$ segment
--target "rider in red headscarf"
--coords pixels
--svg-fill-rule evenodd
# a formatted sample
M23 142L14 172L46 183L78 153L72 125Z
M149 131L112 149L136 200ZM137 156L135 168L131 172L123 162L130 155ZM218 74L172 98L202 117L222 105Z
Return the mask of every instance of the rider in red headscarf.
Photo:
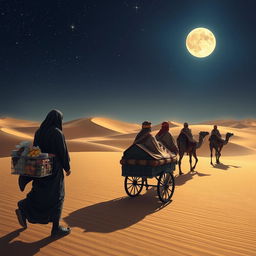
M175 154L179 153L178 152L178 149L174 142L174 140L172 136L169 131L169 123L167 122L163 122L161 128L157 134L156 135L156 139L162 144L170 151Z

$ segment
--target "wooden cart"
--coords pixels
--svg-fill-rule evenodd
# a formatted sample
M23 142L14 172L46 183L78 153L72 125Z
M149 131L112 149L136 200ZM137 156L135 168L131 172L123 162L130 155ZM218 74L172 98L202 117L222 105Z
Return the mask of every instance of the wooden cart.
M165 203L169 202L174 192L175 186L175 182L173 174L177 162L175 157L168 159L163 159L159 160L153 159L145 154L140 148L135 145L131 149L130 147L128 154L124 155L124 156L120 162L122 166L122 174L125 178L124 183L124 187L127 194L131 197L138 196L141 192L144 186L148 189L150 187L156 187L159 199ZM154 178L157 180L157 185L152 185L148 183L148 179L151 179ZM129 154L132 150L132 156L136 155L138 159L141 158L144 160L136 159L129 159Z

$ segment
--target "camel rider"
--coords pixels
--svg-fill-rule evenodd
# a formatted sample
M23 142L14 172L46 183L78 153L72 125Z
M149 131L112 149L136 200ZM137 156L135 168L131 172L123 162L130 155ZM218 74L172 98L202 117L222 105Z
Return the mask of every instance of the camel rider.
M149 155L152 154L158 157L163 158L170 158L169 152L161 146L161 145L151 133L151 122L146 121L142 123L142 128L141 130L137 135L133 143L134 144L135 144L141 148L149 154Z
M140 132L137 135L135 139L133 144L140 144L144 142L148 137L152 137L151 132L150 134L151 130L151 122L145 121L142 124L142 128Z
M196 145L197 142L194 140L191 129L189 128L188 123L185 122L184 124L184 128L182 129L180 133L186 135L187 139L188 137L189 142L190 142L194 145Z
M211 136L216 136L216 137L219 141L224 142L224 140L223 140L221 135L218 129L217 130L217 125L214 125L214 127L212 131L211 132Z
M176 155L178 154L178 149L170 132L169 131L169 123L167 122L163 122L161 125L161 129L159 131L155 136L157 140L165 146L168 150Z

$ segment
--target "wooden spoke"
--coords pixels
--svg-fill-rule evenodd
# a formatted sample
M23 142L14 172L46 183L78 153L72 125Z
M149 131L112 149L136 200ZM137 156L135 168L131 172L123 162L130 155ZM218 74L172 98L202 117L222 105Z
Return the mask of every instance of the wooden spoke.
M174 182L174 178L172 173L168 172L166 173L162 173L158 181L157 190L159 198L162 202L167 203L171 198L173 194L175 185Z
M140 194L144 185L144 179L141 177L128 177L128 175L125 179L124 184L126 193L131 197L134 197Z
M133 185L132 183L129 187L126 187L129 189L134 186Z
M132 182L133 182L133 176L132 179L128 177L127 178L128 180Z

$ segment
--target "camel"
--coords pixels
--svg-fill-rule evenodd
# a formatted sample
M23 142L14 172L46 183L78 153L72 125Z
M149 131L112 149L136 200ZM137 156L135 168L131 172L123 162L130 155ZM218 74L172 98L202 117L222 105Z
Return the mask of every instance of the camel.
M198 161L196 150L201 147L204 140L205 136L209 135L209 132L205 132L201 131L199 134L199 142L193 145L185 134L181 133L178 137L177 139L177 143L179 151L179 162L178 160L179 168L179 175L181 175L183 174L181 170L181 162L183 157L185 153L188 153L189 157L190 167L190 172L194 171ZM195 163L193 167L192 166L192 155L195 159Z
M211 165L213 165L212 161L213 149L215 149L216 163L219 164L220 164L220 162L219 160L221 155L221 151L224 145L226 145L229 141L230 137L231 137L235 134L231 133L226 133L226 137L225 140L222 140L218 138L218 137L214 135L210 136L209 140L210 142L209 147L210 145L211 159Z

